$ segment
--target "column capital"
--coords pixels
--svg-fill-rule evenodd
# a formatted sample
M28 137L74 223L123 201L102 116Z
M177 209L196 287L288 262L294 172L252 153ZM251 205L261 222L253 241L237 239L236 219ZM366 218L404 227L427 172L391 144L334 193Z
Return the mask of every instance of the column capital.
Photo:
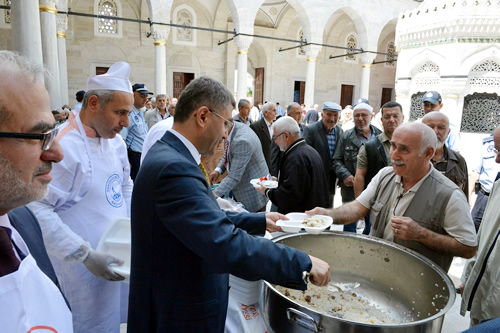
M68 24L68 18L66 14L57 14L56 17L56 24L58 32L60 32L58 31L64 32L67 30ZM64 37L66 37L65 35Z
M236 45L238 49L238 54L248 54L248 50L250 47L253 41L253 37L245 36L237 36L234 40ZM241 53L239 52L242 51Z
M362 63L362 67L365 68L370 68L376 56L376 54L368 53L362 53L360 56L361 61Z
M161 41L165 42L165 46L166 45L166 41L168 38L170 27L168 26L153 24L151 27L151 32L153 37L155 41L155 45L157 45L156 42L160 42Z
M307 57L307 61L316 61L318 55L321 49L321 46L315 45L306 45L304 48Z

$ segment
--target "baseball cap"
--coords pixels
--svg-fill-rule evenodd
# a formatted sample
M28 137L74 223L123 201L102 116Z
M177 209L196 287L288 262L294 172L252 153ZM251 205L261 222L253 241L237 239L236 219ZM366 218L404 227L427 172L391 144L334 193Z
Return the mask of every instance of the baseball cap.
M433 104L440 103L441 103L442 99L440 94L436 91L429 91L425 93L423 97L422 102L426 102L427 101Z
M148 94L153 95L153 93L149 91L147 87L143 84L142 84L137 83L132 86L134 92L136 91L140 93Z
M322 107L322 110L325 111L342 111L342 109L340 105L334 102L325 102Z
M354 105L355 106L362 103L369 105L370 105L369 101L365 98L360 98L357 100L356 101Z

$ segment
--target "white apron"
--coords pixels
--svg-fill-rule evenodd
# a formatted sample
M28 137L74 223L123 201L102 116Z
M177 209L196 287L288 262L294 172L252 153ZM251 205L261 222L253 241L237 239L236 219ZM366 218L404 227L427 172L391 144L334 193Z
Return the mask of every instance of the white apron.
M37 333L58 333L73 332L72 319L71 313L68 308L59 290L49 278L40 270L32 256L28 255L21 262L18 270L10 274L0 277L0 331L6 333L30 332Z
M87 154L91 165L91 185L88 193L76 204L63 212L57 212L63 222L90 244L94 250L97 246L100 238L108 227L112 220L118 217L128 217L128 208L122 192L123 174L123 168L115 151L111 147L112 143L106 139L100 139L101 144L97 144L95 139L89 140L87 137L79 116L77 115L76 120L81 136L85 143L85 150L80 154ZM120 333L120 323L125 322L128 309L128 285L118 282L111 282L95 276L88 271L83 264L68 264L52 257L51 258L62 289L72 308L75 333L101 332L112 333Z

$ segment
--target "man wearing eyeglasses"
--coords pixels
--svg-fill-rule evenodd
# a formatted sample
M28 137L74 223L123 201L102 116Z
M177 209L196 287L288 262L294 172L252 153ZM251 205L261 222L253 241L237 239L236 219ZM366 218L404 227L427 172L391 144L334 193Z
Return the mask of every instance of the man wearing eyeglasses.
M273 128L274 134L273 139L283 153L279 171L278 184L278 188L274 189L267 189L261 186L257 191L269 198L273 204L277 206L279 213L286 214L292 212L303 212L317 206L322 207L329 207L329 197L327 180L322 161L317 151L310 147L300 135L300 131L296 120L291 117L282 117L273 124Z
M56 286L58 282L52 265L46 252L39 224L29 209L22 206L34 200L39 200L47 196L47 187L52 178L51 170L53 163L58 163L63 157L63 151L56 137L58 130L50 109L49 95L39 79L46 73L42 66L13 52L1 50L0 55L0 72L2 76L0 83L0 267L0 331L5 332L30 332L41 326L59 332L73 332L71 313L60 291ZM30 97L28 102L25 96Z
M264 235L266 226L277 231L276 220L285 217L277 213L239 213L221 211L211 190L208 177L200 156L212 156L217 148L227 137L229 129L232 125L231 113L235 105L232 93L219 82L207 77L200 77L190 82L182 93L176 107L173 128L151 147L143 162L134 186L132 204L132 248L128 332L223 332L228 304L228 273L247 280L264 279L273 283L299 289L306 289L303 273L311 270L314 285L326 285L330 278L328 264L301 251L284 246L279 246L266 239L249 235Z
M120 332L120 323L126 321L121 312L125 314L128 301L127 285L117 282L125 279L113 271L111 265L122 265L122 261L110 255L96 250L101 237L115 218L129 217L131 195L133 183L130 178L130 172L125 143L118 134L129 124L129 114L132 110L133 98L132 89L129 81L130 67L126 62L119 62L110 67L106 74L90 77L87 81L87 87L81 112L63 125L58 136L65 153L64 159L53 168L54 180L49 186L49 194L44 200L31 203L30 207L41 222L45 242L63 289L72 309L75 332Z
M469 258L475 254L477 243L474 226L470 215L467 201L463 192L451 181L434 168L430 162L437 145L436 135L429 127L419 122L399 125L392 135L390 155L392 166L383 168L372 180L366 189L355 200L336 209L328 210L317 208L307 213L312 215L317 214L330 214L336 224L346 224L357 220L370 213L372 227L370 235L392 241L409 248L427 257L447 272L454 256Z

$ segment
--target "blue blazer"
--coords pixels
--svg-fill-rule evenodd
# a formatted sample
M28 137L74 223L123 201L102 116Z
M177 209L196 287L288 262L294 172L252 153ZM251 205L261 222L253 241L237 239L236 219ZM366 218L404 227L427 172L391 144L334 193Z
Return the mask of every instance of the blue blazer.
M298 289L307 288L301 278L303 271L310 271L312 264L307 254L301 251L276 244L266 239L255 237L249 234L263 235L266 227L264 214L242 214L225 212L220 209L202 172L183 143L172 133L168 132L151 149L144 160L136 180L132 197L132 212L131 216L132 238L131 276L128 323L128 332L223 332L228 302L228 273L249 280L265 279L270 282Z

